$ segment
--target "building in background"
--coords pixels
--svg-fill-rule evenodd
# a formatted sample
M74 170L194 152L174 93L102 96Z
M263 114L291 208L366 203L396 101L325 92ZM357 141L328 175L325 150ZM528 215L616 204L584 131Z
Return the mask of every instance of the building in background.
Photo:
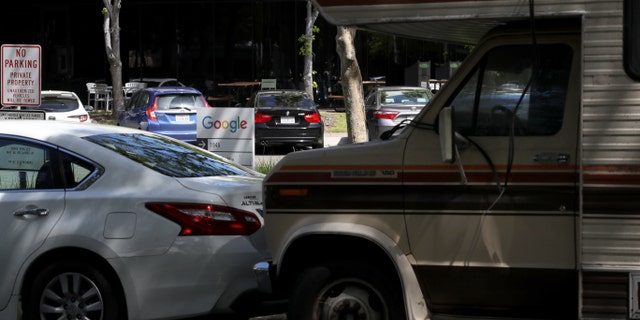
M299 55L299 37L303 34L306 15L306 0L124 0L120 16L123 80L145 77L177 78L183 83L213 95L227 94L216 85L223 82L260 80L264 78L277 79L278 87L296 88L300 86L303 67L303 57ZM43 52L42 80L44 89L75 90L82 98L86 89L85 82L110 82L109 68L104 49L102 0L82 1L62 0L54 2L43 0L25 0L2 5L7 17L0 20L0 44L40 44ZM388 84L403 84L405 68L419 61L444 62L444 58L465 55L464 47L429 43L359 31L356 45L359 62L364 78L385 77ZM326 92L338 80L340 67L335 48L335 26L329 25L320 17L315 24L321 29L314 42L314 67L319 87ZM445 46L449 52L443 55Z

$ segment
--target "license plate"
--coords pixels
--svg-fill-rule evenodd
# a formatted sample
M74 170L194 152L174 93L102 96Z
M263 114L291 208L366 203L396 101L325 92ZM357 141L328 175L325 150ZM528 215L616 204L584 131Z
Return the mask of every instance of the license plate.
M176 122L189 122L190 120L190 116L188 115L176 115L175 118Z
M0 120L45 120L45 111L34 111L8 110L4 110L0 112Z
M280 123L285 124L295 124L295 118L293 117L281 117Z

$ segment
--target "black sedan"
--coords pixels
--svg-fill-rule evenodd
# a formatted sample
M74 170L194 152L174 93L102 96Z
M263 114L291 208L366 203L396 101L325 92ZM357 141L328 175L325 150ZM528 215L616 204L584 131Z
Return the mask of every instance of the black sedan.
M324 144L324 126L319 112L312 97L304 91L294 90L270 90L256 92L247 103L247 107L252 107L255 111L255 142L257 147L282 146L322 148Z

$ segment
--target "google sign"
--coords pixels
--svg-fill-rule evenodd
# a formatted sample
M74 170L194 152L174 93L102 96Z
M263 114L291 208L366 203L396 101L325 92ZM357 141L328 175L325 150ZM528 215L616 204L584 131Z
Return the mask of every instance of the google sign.
M203 108L198 110L198 120L197 131L198 145L206 149L243 165L252 167L254 159L254 112L253 108Z
M248 124L247 120L241 120L239 116L235 119L231 120L225 120L215 119L211 116L206 115L202 120L202 125L205 129L224 130L230 130L233 134L239 130L244 130L248 129Z

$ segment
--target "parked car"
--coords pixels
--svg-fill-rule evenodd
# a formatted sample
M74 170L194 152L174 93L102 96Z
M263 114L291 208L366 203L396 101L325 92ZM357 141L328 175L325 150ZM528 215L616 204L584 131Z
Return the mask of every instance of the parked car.
M162 135L109 125L33 120L5 120L0 125L0 231L4 245L0 246L0 293L0 319L17 319L18 309L23 311L22 319L176 319L212 313L234 314L233 307L257 291L252 265L265 256L264 249L261 184L263 175L197 147Z
M288 145L298 147L322 148L324 144L324 128L321 116L313 99L307 92L296 90L269 90L255 92L246 105L255 109L255 144L263 147Z
M124 111L120 113L116 125L160 133L190 143L196 143L197 129L197 109L210 107L201 92L193 88L187 87L148 87L136 91L126 105Z
M154 87L177 86L185 86L185 85L175 78L136 78L134 79L130 79L130 82L139 82L146 83L147 87Z
M404 121L406 123L415 117L430 100L433 95L428 89L420 87L402 86L381 86L371 89L365 98L366 121L369 140L379 140L382 133L392 129Z
M90 105L85 107L76 93L70 91L50 90L41 91L41 102L39 106L6 106L2 107L2 110L44 111L46 120L58 120L76 122L82 122L89 123L91 120L89 113L87 112L93 109Z

